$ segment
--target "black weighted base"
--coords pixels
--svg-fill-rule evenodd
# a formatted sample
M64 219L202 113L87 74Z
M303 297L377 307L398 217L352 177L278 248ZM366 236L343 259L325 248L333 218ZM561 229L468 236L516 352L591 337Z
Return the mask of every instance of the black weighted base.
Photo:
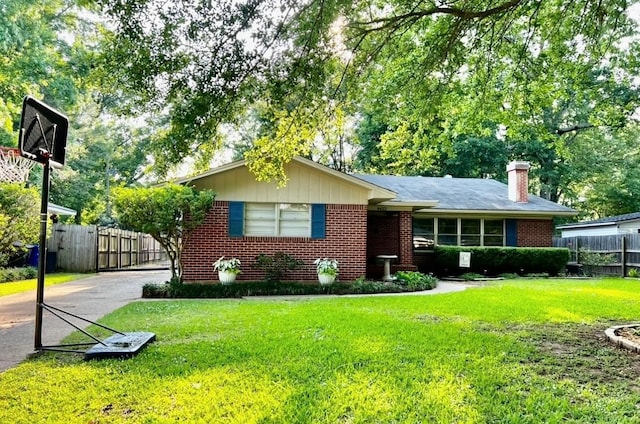
M156 337L154 333L146 332L131 332L133 333L115 334L107 338L100 343L95 345L86 351L84 355L84 360L97 359L130 357L135 355L141 351L146 345L154 341Z

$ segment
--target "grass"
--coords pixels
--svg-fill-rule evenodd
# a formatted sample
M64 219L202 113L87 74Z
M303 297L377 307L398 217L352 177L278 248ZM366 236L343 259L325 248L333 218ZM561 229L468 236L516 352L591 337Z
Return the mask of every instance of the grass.
M159 339L133 359L84 362L74 355L48 353L0 374L0 422L131 423L259 423L637 423L640 404L640 367L637 356L606 343L602 332L612 324L633 322L640 317L640 283L634 280L606 279L602 280L546 280L508 281L462 292L432 296L337 298L293 301L273 300L176 300L133 303L103 318L102 323L127 331L154 331ZM77 333L66 341L79 340Z
M25 280L4 283L0 283L0 297L32 290L36 290L37 279L31 279ZM88 277L91 274L58 273L60 274L47 274L45 278L45 286L47 286L59 284Z

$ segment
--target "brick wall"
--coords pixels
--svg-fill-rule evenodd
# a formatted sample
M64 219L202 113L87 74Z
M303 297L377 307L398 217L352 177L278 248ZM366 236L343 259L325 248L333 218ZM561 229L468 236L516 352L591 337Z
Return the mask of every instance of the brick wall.
M552 220L534 219L519 219L517 222L517 247L552 247L553 225Z
M400 246L398 228L399 228L400 216L398 212L392 213L372 214L368 217L367 232L367 247L368 263L375 264L377 255L396 255L400 258Z
M403 270L415 270L418 268L413 264L412 225L412 213L408 212L401 212L373 213L368 216L367 235L367 276L371 278L380 278L383 274L383 266L382 262L377 260L375 256L382 255L395 255L399 258L392 263L392 272Z
M211 264L221 256L240 258L242 273L238 276L238 280L251 281L262 280L263 271L251 269L251 265L259 254L273 254L277 252L283 252L305 262L302 269L289 273L284 279L299 281L317 281L314 263L316 258L328 257L339 260L340 275L339 280L351 281L365 274L366 266L367 205L327 205L326 214L326 239L313 239L305 237L228 237L228 201L216 201L204 222L186 241L183 256L183 276L185 281L194 282L204 282L217 281L217 276Z
M399 239L400 249L399 260L400 264L413 264L413 220L411 211L404 211L399 213Z

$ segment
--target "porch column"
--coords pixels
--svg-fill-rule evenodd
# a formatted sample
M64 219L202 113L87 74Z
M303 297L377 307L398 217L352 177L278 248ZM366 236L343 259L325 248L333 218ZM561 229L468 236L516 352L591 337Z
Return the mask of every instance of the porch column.
M412 218L412 211L401 211L399 217L399 249L400 247L399 262L400 265L413 265L413 241Z

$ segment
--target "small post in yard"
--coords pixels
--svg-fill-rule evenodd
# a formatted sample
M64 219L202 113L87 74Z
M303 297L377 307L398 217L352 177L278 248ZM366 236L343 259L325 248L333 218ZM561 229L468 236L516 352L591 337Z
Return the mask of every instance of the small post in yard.
M626 236L622 234L621 245L621 271L622 277L625 277L627 274L626 266L627 260L626 261L627 253L627 247Z

